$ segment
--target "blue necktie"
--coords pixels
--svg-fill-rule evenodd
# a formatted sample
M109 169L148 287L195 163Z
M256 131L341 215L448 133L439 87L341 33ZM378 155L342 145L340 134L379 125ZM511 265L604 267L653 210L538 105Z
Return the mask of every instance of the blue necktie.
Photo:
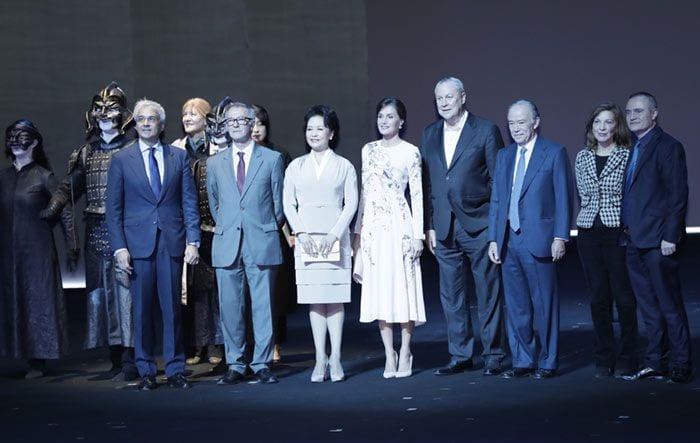
M524 146L520 150L520 156L518 162L510 198L509 213L510 226L512 230L516 232L520 229L519 212L519 201L523 183L526 167L526 162L525 155L527 150Z
M162 185L161 184L159 169L155 156L156 147L153 147L150 149L149 162L150 184L153 192L156 198L159 199L160 197Z

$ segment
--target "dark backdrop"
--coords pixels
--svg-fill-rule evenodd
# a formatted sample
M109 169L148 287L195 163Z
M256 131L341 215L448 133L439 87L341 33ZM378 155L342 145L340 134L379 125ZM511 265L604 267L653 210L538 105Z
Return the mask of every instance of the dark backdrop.
M168 115L165 141L182 136L179 118L181 103L193 96L202 96L214 104L225 95L265 105L271 113L273 139L296 155L303 153L302 116L311 104L326 103L337 109L341 122L340 153L358 165L362 143L374 137L374 105L382 96L395 95L407 102L409 117L406 139L418 145L422 128L435 119L432 91L436 80L450 74L464 79L470 111L497 121L506 137L505 115L508 104L520 96L536 100L542 114L544 135L567 145L572 158L583 143L583 125L589 111L598 103L609 98L623 105L629 93L643 88L658 96L662 127L685 143L690 171L700 160L692 135L700 99L697 58L700 26L694 1L684 0L664 3L648 0L569 2L497 0L493 2L449 0L418 2L395 0L221 0L199 1L177 0L94 0L34 1L6 0L0 3L0 121L5 125L22 116L34 120L42 130L56 174L62 177L69 153L84 141L84 113L94 93L113 80L121 83L133 107L134 99L146 96L162 103ZM700 225L700 207L696 203L700 180L691 172L689 224ZM80 284L81 275L66 275L69 285Z
M573 164L576 152L583 146L585 121L596 104L610 99L624 107L629 94L643 89L653 93L658 98L661 126L685 145L689 169L690 193L688 225L700 226L700 176L693 171L700 162L694 130L698 128L700 96L700 24L698 3L691 0L660 2L656 0L592 0L583 2L540 0L508 0L486 1L438 0L430 2L383 0L367 2L369 73L369 101L374 104L384 95L397 95L407 104L409 121L406 139L419 145L423 127L436 118L433 101L433 89L438 79L448 76L460 77L465 84L469 110L496 122L507 140L506 110L516 98L530 98L537 103L542 116L542 134L567 146Z

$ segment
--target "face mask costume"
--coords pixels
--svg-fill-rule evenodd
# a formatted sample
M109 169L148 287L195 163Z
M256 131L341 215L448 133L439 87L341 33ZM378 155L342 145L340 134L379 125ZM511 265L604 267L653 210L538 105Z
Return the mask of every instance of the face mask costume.
M125 132L133 121L132 112L128 109L125 93L114 81L93 96L90 106L85 115L87 128L86 133L90 141L77 149L70 156L67 174L54 193L48 207L40 214L45 218L55 218L66 204L77 200L84 195L86 199L85 218L86 231L85 252L85 263L87 306L87 320L85 345L87 349L109 345L111 349L133 346L133 326L131 312L131 296L128 288L130 279L123 271L113 271L113 250L110 244L105 218L108 181L108 173L113 155L133 143L126 136ZM112 355L113 371L122 367L121 352ZM128 369L124 366L125 375Z
M213 108L211 112L206 115L206 136L210 141L220 147L230 145L232 141L227 130L227 124L225 115L227 110L234 102L230 97L226 96L218 105Z

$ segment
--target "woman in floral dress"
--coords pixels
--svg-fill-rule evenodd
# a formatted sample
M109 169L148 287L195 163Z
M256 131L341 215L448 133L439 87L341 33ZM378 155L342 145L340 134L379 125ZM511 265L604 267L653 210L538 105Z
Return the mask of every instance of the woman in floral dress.
M377 320L386 355L384 378L406 377L412 374L412 356L410 344L414 326L425 322L425 313L419 257L423 248L423 204L421 174L421 160L418 148L400 138L400 132L406 120L406 112L404 104L396 98L385 98L377 104L377 127L382 139L365 144L362 151L362 189L354 241L357 255L354 276L357 281L362 283L360 322L371 322ZM399 353L394 350L393 339L393 323L401 324L401 345ZM406 198L406 186L409 186L410 205Z

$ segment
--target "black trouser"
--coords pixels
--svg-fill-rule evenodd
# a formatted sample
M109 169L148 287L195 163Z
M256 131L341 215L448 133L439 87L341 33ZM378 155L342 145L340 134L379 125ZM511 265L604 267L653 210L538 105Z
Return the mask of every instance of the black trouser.
M618 245L622 229L616 228L601 227L589 229L579 229L578 244L578 251L591 296L591 312L595 335L594 352L596 366L614 368L626 372L635 370L638 364L637 356L638 350L638 328L636 312L636 304L627 269L625 247ZM620 348L618 358L616 354L613 324L613 301L617 309L620 327Z

